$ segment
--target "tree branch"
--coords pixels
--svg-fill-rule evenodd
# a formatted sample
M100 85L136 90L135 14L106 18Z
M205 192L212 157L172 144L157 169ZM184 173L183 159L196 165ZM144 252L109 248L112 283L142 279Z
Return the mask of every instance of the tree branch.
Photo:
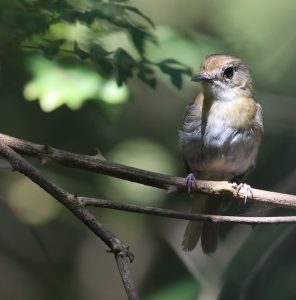
M187 190L185 178L170 176L138 169L107 161L101 155L90 156L73 153L29 142L2 134L0 134L0 155L9 161L13 169L22 173L46 191L67 208L108 246L110 250L114 255L127 295L130 300L138 300L139 298L129 271L128 260L132 261L134 256L126 245L111 232L96 220L94 216L87 210L87 206L93 206L160 216L179 219L194 220L206 222L225 223L234 223L254 225L258 224L285 223L296 223L296 216L270 217L252 217L230 216L208 215L187 213L154 207L120 203L112 201L85 197L79 197L65 191L43 175L33 166L18 154L23 154L38 158L42 163L53 162L64 166L86 170L103 174L155 187L169 191L186 192ZM244 200L244 194L237 191L235 186L229 182L198 181L193 191L205 194L214 195L221 198L230 197L240 200ZM296 196L265 191L256 189L252 189L253 194L251 200L279 206L296 208Z
M6 135L0 134L0 138L8 145L17 152L23 154L39 158L43 162L53 162L64 166L81 169L103 174L146 185L151 186L169 191L186 192L186 182L184 178L170 176L126 166L105 160L96 155L94 156L83 155L57 149L47 146L36 144L12 137ZM242 190L238 194L236 189L232 183L226 182L206 181L198 180L196 186L192 190L203 194L214 195L221 198L234 198L238 200L244 201L244 195ZM287 194L278 193L256 189L252 189L253 195L249 200L272 205L292 208L296 208L296 196Z
M205 222L222 223L230 223L241 224L254 225L273 224L277 224L296 223L296 216L287 216L265 217L257 217L235 216L215 215L211 215L191 213L185 213L169 209L165 209L151 206L147 206L130 204L126 204L118 202L107 200L94 198L84 197L78 197L77 199L81 205L111 209L138 213L158 216L172 218L176 219L191 220L201 221Z
M85 206L79 205L79 201L77 201L77 196L71 194L65 191L50 180L41 174L39 170L38 170L13 150L6 143L2 136L0 138L0 154L9 161L14 171L17 171L25 175L47 192L67 208L97 236L110 248L110 252L114 254L122 280L128 297L131 300L138 300L139 298L129 271L128 260L133 261L134 256L126 245L103 225L99 223L91 213L87 210Z

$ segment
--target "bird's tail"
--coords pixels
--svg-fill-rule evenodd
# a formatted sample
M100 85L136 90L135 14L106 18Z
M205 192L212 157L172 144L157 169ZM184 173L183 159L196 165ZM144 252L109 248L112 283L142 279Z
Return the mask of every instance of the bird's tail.
M189 222L185 230L184 237L183 235L182 247L184 251L190 251L194 249L198 242L202 232L202 222L196 221L189 221ZM192 213L203 213L205 209L205 204L207 196L194 194L192 196Z
M194 249L198 242L201 237L201 244L203 252L208 255L214 253L217 247L218 243L218 224L214 223L193 221L189 221L184 234L182 245L184 251L190 251ZM202 195L193 194L193 203L192 212L194 213L215 214L219 214L221 207L221 202L211 197Z
M202 226L201 239L201 244L203 252L208 255L214 253L217 248L218 242L218 224L216 223L204 222ZM212 197L208 197L211 199L207 199L204 212L206 214L212 215L219 214L221 210L221 204L222 202Z

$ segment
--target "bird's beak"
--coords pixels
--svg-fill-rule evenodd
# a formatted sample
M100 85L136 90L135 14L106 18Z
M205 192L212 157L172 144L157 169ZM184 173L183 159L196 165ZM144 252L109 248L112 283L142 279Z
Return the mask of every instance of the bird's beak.
M200 81L209 81L215 79L215 77L214 76L204 72L201 72L197 74L192 77L191 81L197 82Z

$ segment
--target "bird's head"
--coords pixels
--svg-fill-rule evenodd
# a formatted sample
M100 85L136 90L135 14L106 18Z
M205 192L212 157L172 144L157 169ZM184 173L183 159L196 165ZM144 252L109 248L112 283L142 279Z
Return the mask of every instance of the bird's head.
M192 81L199 81L203 82L204 92L212 95L216 98L221 98L226 99L230 97L237 96L252 96L253 88L253 84L249 70L246 64L240 58L230 55L211 55L206 58L202 63L199 73L192 77Z

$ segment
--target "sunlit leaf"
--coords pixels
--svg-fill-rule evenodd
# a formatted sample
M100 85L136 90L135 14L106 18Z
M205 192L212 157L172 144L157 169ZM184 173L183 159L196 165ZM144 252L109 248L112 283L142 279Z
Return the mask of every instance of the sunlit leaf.
M72 1L54 0L46 2L37 0L27 1L23 0L17 4L11 3L8 10L0 10L0 29L9 37L13 36L16 41L27 51L42 51L44 56L61 61L71 60L75 65L84 64L87 70L91 64L93 70L97 71L98 78L108 81L112 78L116 78L117 83L120 87L135 75L152 88L156 88L155 64L149 61L146 52L147 44L157 43L156 37L151 32L148 25L154 26L152 20L136 7L127 4L123 1ZM60 100L64 97L65 87L60 87L47 93L40 98L40 103L44 109L51 110L59 106L63 103L73 108L79 108L84 101L74 101L76 96L66 96L73 101ZM173 60L164 60L156 65L161 71L169 76L172 83L179 89L182 85L182 75L188 73L186 67ZM111 47L105 44L105 37L114 33L125 34L125 45L116 40ZM32 91L32 85L29 84L26 90Z
M100 98L105 102L109 104L120 104L126 101L129 95L129 92L127 86L125 85L118 87L117 83L113 80L112 80L105 82L102 86L100 93Z
M102 100L107 103L112 104L118 104L127 100L128 94L126 86L120 88L116 86L114 81L106 81L95 71L81 66L71 67L66 67L40 57L35 57L30 61L29 68L33 75L33 79L25 85L24 95L27 100L39 100L40 106L44 111L49 112L63 105L65 105L72 109L78 109L83 105L85 101L93 99Z

